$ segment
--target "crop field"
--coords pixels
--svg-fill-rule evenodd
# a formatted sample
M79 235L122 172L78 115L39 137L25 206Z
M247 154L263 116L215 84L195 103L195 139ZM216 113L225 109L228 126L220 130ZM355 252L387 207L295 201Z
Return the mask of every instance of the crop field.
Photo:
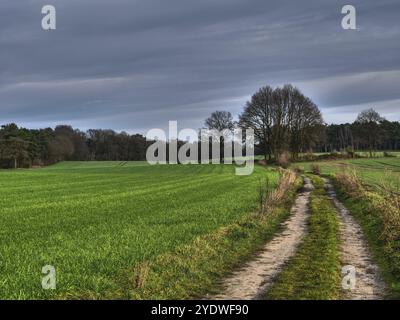
M323 174L329 174L341 172L344 170L355 170L364 181L364 182L373 186L377 186L382 184L386 184L395 188L399 188L400 176L400 157L395 157L391 158L383 158L363 159L347 160L327 161L304 163L296 164L296 166L301 167L308 171L311 170L312 165L320 165Z
M194 239L198 236L208 234L223 226L239 219L257 208L260 179L266 176L270 178L272 187L276 184L278 176L277 172L257 165L253 175L241 177L235 175L233 166L214 165L176 166L152 166L139 162L66 162L46 168L31 170L0 171L0 299L15 299L56 298L88 292L94 292L100 297L103 292L117 289L119 284L115 280L126 270L143 261L150 260ZM42 268L46 265L54 265L57 271L57 290L43 290L41 286Z

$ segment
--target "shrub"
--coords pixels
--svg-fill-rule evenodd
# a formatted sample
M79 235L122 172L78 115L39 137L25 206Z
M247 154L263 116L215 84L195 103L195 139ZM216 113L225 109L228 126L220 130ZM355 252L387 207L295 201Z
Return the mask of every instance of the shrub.
M309 152L303 156L303 160L306 161L314 161L318 158L317 157L314 153Z
M316 164L313 164L311 168L313 174L318 175L322 174L321 173L321 169L320 165Z
M335 150L336 151L333 151L329 154L330 158L342 158L342 154L339 152Z
M293 166L292 169L296 174L300 174L299 175L304 173L304 168L296 165L297 166Z
M396 156L386 151L383 153L383 155L385 158L389 158L396 157Z
M289 160L290 156L288 152L284 152L278 156L277 161L276 161L278 165L285 169L287 169L288 168L290 163Z
M350 194L354 196L357 196L357 194L363 191L364 191L362 183L355 170L345 169L341 171L343 172L337 174L336 177L337 182Z
M354 148L352 147L348 147L346 148L346 152L348 156L348 157L353 158L355 158L356 155L355 154Z

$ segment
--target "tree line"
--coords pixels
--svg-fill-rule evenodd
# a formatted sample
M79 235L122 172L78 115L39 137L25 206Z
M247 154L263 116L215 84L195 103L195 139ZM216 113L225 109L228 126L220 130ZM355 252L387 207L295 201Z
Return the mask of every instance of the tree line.
M215 111L205 121L205 127L220 131L238 128L254 130L256 142L256 154L263 155L266 161L284 162L290 160L298 160L302 153L347 151L350 155L358 151L367 151L372 157L375 150L400 150L400 123L386 120L373 109L366 110L360 113L353 123L326 125L317 105L297 88L291 85L280 87L274 88L267 86L259 89L244 106L236 122L229 111ZM54 128L36 129L19 128L15 123L0 126L0 168L13 168L49 165L63 160L86 161L94 160L101 161L146 161L146 149L153 143L148 142L144 136L139 134L131 135L125 132L116 132L112 130L93 129L82 131L67 125L61 125ZM221 137L221 151L223 148L223 137Z
M400 122L396 121L389 121L382 117L373 109L362 111L354 123L336 124L332 124L325 127L325 131L320 142L316 147L316 151L321 152L331 152L347 150L348 151L367 151L371 157L375 151L393 151L400 150Z
M91 129L85 132L67 125L61 125L54 128L34 129L19 128L16 124L8 124L2 126L0 130L0 166L3 168L12 168L38 166L44 166L67 160L80 161L88 161L92 160L105 161L144 161L146 157L146 151L149 144L144 136L138 134L130 135L124 132L118 133L112 130Z

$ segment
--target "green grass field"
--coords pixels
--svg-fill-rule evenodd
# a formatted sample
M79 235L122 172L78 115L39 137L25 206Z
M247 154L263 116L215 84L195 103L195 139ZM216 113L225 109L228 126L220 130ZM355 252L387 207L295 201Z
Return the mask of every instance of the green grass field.
M0 299L58 298L68 295L79 296L81 292L93 292L101 298L102 293L120 289L121 275L141 262L150 260L172 251L179 246L193 241L196 237L213 233L220 227L237 221L256 209L260 177L269 176L273 186L277 183L278 173L257 165L253 175L243 177L235 176L233 166L214 165L176 166L150 166L145 163L95 162L67 162L46 168L33 170L0 171ZM43 265L54 265L57 271L57 290L45 290L41 288L42 269Z
M397 188L400 180L400 157L394 157L392 158L381 158L363 159L347 160L327 161L303 163L299 163L294 165L295 166L303 168L307 171L311 171L312 165L319 165L322 170L322 174L335 174L349 169L354 170L358 173L365 183L375 186L385 183Z

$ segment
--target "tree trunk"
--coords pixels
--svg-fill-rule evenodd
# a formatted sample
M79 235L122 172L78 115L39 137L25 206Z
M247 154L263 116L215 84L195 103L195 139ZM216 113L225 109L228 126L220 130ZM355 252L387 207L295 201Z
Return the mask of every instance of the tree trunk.
M271 157L269 155L268 145L266 139L264 139L264 158L265 162L269 161L267 160L267 156Z

